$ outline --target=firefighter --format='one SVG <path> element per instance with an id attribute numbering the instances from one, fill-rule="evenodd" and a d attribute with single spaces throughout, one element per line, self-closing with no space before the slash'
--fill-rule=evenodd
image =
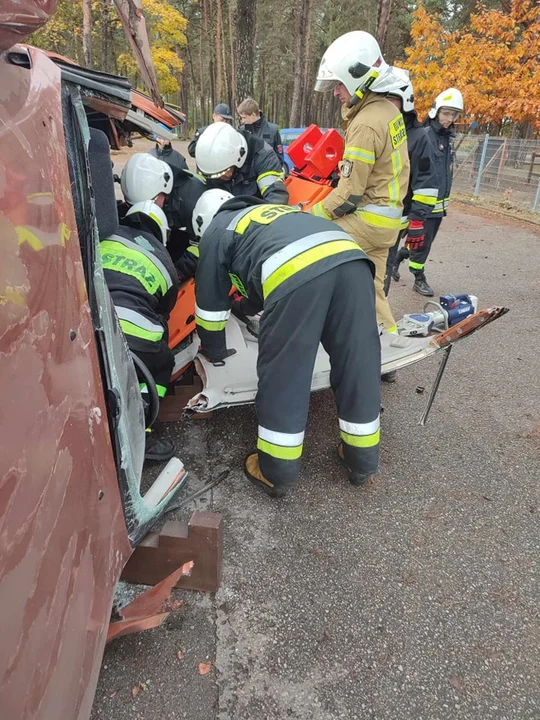
<path id="1" fill-rule="evenodd" d="M 378 321 L 390 332 L 396 332 L 397 328 L 384 292 L 384 280 L 388 251 L 394 244 L 400 229 L 404 197 L 407 191 L 409 172 L 405 124 L 402 116 L 385 95 L 402 83 L 383 59 L 378 43 L 368 32 L 352 31 L 335 40 L 326 51 L 319 66 L 315 90 L 322 92 L 332 89 L 342 104 L 343 128 L 345 132 L 345 146 L 338 184 L 324 199 L 312 208 L 312 213 L 328 219 L 333 219 L 354 238 L 375 264 L 376 305 Z"/>
<path id="2" fill-rule="evenodd" d="M 198 253 L 198 245 L 194 243 L 191 228 L 191 217 L 197 201 L 207 188 L 203 182 L 189 171 L 178 169 L 175 175 L 168 164 L 147 153 L 136 153 L 128 159 L 121 176 L 121 186 L 126 202 L 130 205 L 147 200 L 153 200 L 163 208 L 171 231 L 168 250 L 173 259 L 180 282 L 184 282 L 195 275 Z"/>
<path id="3" fill-rule="evenodd" d="M 175 304 L 179 288 L 179 283 L 174 266 L 165 246 L 168 229 L 167 219 L 160 205 L 172 183 L 172 174 L 164 185 L 158 180 L 160 192 L 155 195 L 156 202 L 148 200 L 133 204 L 115 233 L 100 242 L 101 259 L 105 277 L 120 324 L 130 349 L 147 367 L 154 380 L 159 398 L 164 398 L 174 365 L 173 355 L 168 345 L 168 318 Z M 146 460 L 167 461 L 174 455 L 174 444 L 147 428 L 145 455 Z M 146 384 L 141 384 L 143 399 L 148 392 Z M 141 185 L 149 186 L 142 177 Z"/>
<path id="4" fill-rule="evenodd" d="M 272 147 L 274 151 L 278 156 L 283 166 L 284 163 L 283 150 L 281 138 L 277 124 L 269 122 L 260 108 L 257 102 L 252 98 L 248 97 L 240 103 L 236 110 L 242 123 L 239 130 L 245 130 L 261 138 Z"/>
<path id="5" fill-rule="evenodd" d="M 218 103 L 215 107 L 212 116 L 213 123 L 223 122 L 232 126 L 233 118 L 229 104 L 223 103 Z M 197 143 L 201 135 L 208 126 L 203 126 L 198 128 L 188 146 L 188 152 L 191 157 L 195 159 L 195 152 Z"/>
<path id="6" fill-rule="evenodd" d="M 289 198 L 280 161 L 272 149 L 260 138 L 245 131 L 239 131 L 223 123 L 216 123 L 208 127 L 201 136 L 196 146 L 196 160 L 199 170 L 205 178 L 208 186 L 226 190 L 234 195 L 249 195 L 262 198 L 267 202 L 287 204 Z"/>
<path id="7" fill-rule="evenodd" d="M 253 197 L 234 197 L 213 189 L 201 197 L 194 211 L 194 231 L 201 236 L 199 264 L 196 279 L 196 321 L 204 355 L 213 363 L 222 363 L 236 351 L 226 347 L 225 325 L 231 311 L 229 294 L 232 281 L 248 306 L 248 314 L 263 311 L 259 332 L 257 411 L 258 421 L 258 449 L 246 458 L 244 468 L 248 479 L 271 496 L 280 498 L 295 486 L 299 470 L 315 359 L 320 341 L 330 356 L 331 368 L 330 380 L 337 404 L 341 441 L 338 450 L 340 460 L 347 467 L 350 483 L 360 487 L 378 469 L 380 393 L 380 343 L 376 318 L 372 263 L 351 236 L 331 221 L 310 215 L 288 205 L 266 204 Z"/>
<path id="8" fill-rule="evenodd" d="M 431 143 L 434 155 L 438 189 L 437 201 L 425 223 L 425 239 L 422 247 L 410 258 L 409 265 L 410 269 L 419 273 L 415 282 L 414 289 L 421 294 L 427 296 L 433 296 L 435 291 L 430 287 L 425 275 L 425 265 L 433 243 L 438 232 L 443 218 L 447 213 L 451 192 L 453 169 L 453 154 L 452 141 L 455 136 L 455 121 L 464 108 L 462 93 L 453 87 L 437 95 L 424 123 Z M 403 248 L 398 253 L 392 274 L 395 279 L 399 279 L 399 264 L 409 256 L 408 248 Z"/>
<path id="9" fill-rule="evenodd" d="M 426 130 L 418 120 L 414 105 L 413 89 L 407 71 L 394 67 L 394 72 L 403 73 L 403 86 L 393 92 L 389 97 L 403 114 L 407 131 L 407 144 L 410 163 L 410 178 L 408 191 L 404 200 L 403 219 L 404 228 L 401 232 L 396 243 L 390 250 L 388 256 L 385 283 L 385 292 L 388 296 L 393 271 L 401 239 L 406 238 L 405 247 L 410 254 L 409 268 L 415 277 L 413 289 L 423 295 L 432 295 L 433 293 L 427 286 L 423 269 L 417 267 L 421 262 L 426 232 L 426 222 L 437 202 L 438 192 L 438 183 L 434 153 Z"/>

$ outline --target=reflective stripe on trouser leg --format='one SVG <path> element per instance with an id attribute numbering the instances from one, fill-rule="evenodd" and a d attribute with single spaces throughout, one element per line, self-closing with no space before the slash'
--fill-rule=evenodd
<path id="1" fill-rule="evenodd" d="M 388 329 L 395 327 L 395 322 L 384 289 L 384 281 L 388 251 L 395 243 L 399 233 L 399 228 L 394 229 L 381 227 L 375 227 L 366 223 L 358 213 L 353 213 L 333 221 L 351 235 L 374 263 L 376 271 L 375 281 L 376 297 L 376 309 L 378 322 Z"/>
<path id="2" fill-rule="evenodd" d="M 414 273 L 423 272 L 425 264 L 426 263 L 434 240 L 436 236 L 442 221 L 442 217 L 430 217 L 425 220 L 425 238 L 423 247 L 417 250 L 411 250 L 409 260 L 409 270 Z"/>
<path id="3" fill-rule="evenodd" d="M 278 488 L 290 488 L 295 485 L 300 467 L 303 437 L 308 412 L 314 363 L 333 289 L 333 271 L 328 271 L 303 285 L 264 309 L 260 325 L 257 368 L 258 376 L 258 390 L 255 404 L 259 425 L 258 453 L 260 469 L 265 478 Z"/>
<path id="4" fill-rule="evenodd" d="M 336 400 L 345 461 L 348 467 L 358 473 L 368 475 L 377 471 L 379 459 L 379 425 L 381 356 L 380 343 L 374 309 L 374 290 L 367 262 L 353 261 L 337 267 L 336 285 L 326 319 L 322 337 L 323 346 L 330 356 L 331 368 L 330 381 Z"/>
<path id="5" fill-rule="evenodd" d="M 155 344 L 155 352 L 142 352 L 139 350 L 132 350 L 147 368 L 155 382 L 158 395 L 161 399 L 164 396 L 171 379 L 172 372 L 174 365 L 174 356 L 168 346 L 168 339 L 166 338 L 160 342 Z M 144 379 L 140 377 L 140 381 L 144 384 Z"/>

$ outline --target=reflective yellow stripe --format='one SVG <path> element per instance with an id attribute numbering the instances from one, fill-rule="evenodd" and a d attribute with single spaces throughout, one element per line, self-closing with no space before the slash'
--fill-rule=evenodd
<path id="1" fill-rule="evenodd" d="M 423 263 L 419 263 L 409 260 L 409 267 L 416 270 L 421 270 L 424 268 L 424 264 Z"/>
<path id="2" fill-rule="evenodd" d="M 156 387 L 157 391 L 159 397 L 162 398 L 164 397 L 167 391 L 167 387 L 165 386 L 160 385 L 156 383 Z"/>
<path id="3" fill-rule="evenodd" d="M 327 219 L 331 220 L 332 216 L 327 213 L 324 208 L 321 201 L 312 207 L 311 212 L 313 215 Z"/>
<path id="4" fill-rule="evenodd" d="M 259 437 L 257 444 L 257 449 L 275 458 L 286 460 L 295 460 L 301 457 L 303 448 L 303 444 L 293 447 L 287 447 L 274 444 L 260 438 Z"/>
<path id="5" fill-rule="evenodd" d="M 252 222 L 256 222 L 258 224 L 267 225 L 284 215 L 295 212 L 300 212 L 299 208 L 295 208 L 285 205 L 271 204 L 265 205 L 258 205 L 242 216 L 234 228 L 235 233 L 243 234 Z"/>
<path id="6" fill-rule="evenodd" d="M 154 213 L 150 212 L 149 214 L 148 212 L 149 217 L 150 217 L 157 223 L 161 230 L 162 227 L 163 229 L 163 223 L 161 219 L 156 215 Z"/>
<path id="7" fill-rule="evenodd" d="M 345 443 L 351 446 L 365 448 L 372 447 L 378 444 L 380 440 L 380 429 L 369 435 L 359 436 L 350 434 L 340 430 L 340 437 Z"/>
<path id="8" fill-rule="evenodd" d="M 412 201 L 420 202 L 424 204 L 432 206 L 436 206 L 437 202 L 437 198 L 435 197 L 418 194 L 414 194 L 412 197 Z"/>
<path id="9" fill-rule="evenodd" d="M 403 167 L 400 150 L 394 150 L 391 155 L 393 174 L 392 179 L 388 185 L 389 201 L 389 207 L 396 207 L 399 200 L 399 183 L 398 179 Z M 401 226 L 401 219 L 400 224 Z"/>
<path id="10" fill-rule="evenodd" d="M 356 211 L 365 222 L 374 226 L 391 229 L 399 229 L 401 226 L 401 218 L 390 218 L 371 212 L 363 210 Z"/>
<path id="11" fill-rule="evenodd" d="M 334 241 L 317 246 L 298 255 L 282 265 L 268 277 L 263 284 L 263 296 L 265 300 L 270 294 L 274 290 L 282 283 L 296 273 L 304 269 L 315 262 L 339 253 L 351 250 L 362 252 L 358 245 L 354 241 L 348 240 Z"/>
<path id="12" fill-rule="evenodd" d="M 143 253 L 129 248 L 122 243 L 111 240 L 105 240 L 100 243 L 100 249 L 103 268 L 128 275 L 137 279 L 150 294 L 154 295 L 159 288 L 164 295 L 167 291 L 168 287 L 166 279 L 156 265 L 149 260 Z"/>
<path id="13" fill-rule="evenodd" d="M 278 171 L 269 171 L 258 176 L 256 181 L 260 191 L 262 195 L 275 183 L 284 179 L 283 173 Z"/>
<path id="14" fill-rule="evenodd" d="M 205 320 L 196 315 L 196 325 L 197 325 L 209 331 L 219 331 L 224 330 L 227 322 L 226 320 L 218 321 L 213 321 Z"/>
<path id="15" fill-rule="evenodd" d="M 120 319 L 120 325 L 123 331 L 127 335 L 129 335 L 153 342 L 159 341 L 163 336 L 163 331 L 159 332 L 149 331 L 126 320 Z"/>
<path id="16" fill-rule="evenodd" d="M 264 173 L 263 173 L 258 176 L 257 177 L 257 182 L 261 180 L 266 177 L 273 176 L 275 176 L 279 178 L 283 178 L 283 172 L 277 171 L 268 171 Z"/>
<path id="17" fill-rule="evenodd" d="M 360 147 L 349 146 L 344 149 L 343 159 L 358 160 L 367 164 L 371 165 L 375 164 L 375 153 Z"/>
<path id="18" fill-rule="evenodd" d="M 191 245 L 187 247 L 187 252 L 191 253 L 195 257 L 199 258 L 200 254 L 199 246 Z"/>

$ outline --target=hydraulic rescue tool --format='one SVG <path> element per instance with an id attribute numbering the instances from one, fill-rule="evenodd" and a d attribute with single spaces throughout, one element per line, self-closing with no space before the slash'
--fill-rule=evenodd
<path id="1" fill-rule="evenodd" d="M 464 294 L 444 295 L 440 297 L 440 302 L 430 301 L 425 304 L 423 313 L 406 314 L 397 323 L 399 334 L 410 337 L 426 337 L 433 331 L 440 332 L 444 331 L 460 322 L 477 311 L 478 300 L 476 296 Z M 431 307 L 436 309 L 429 312 L 427 311 Z"/>

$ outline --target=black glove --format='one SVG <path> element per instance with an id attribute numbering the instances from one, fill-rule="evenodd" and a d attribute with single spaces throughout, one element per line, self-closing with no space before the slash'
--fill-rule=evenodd
<path id="1" fill-rule="evenodd" d="M 198 261 L 198 257 L 194 252 L 188 249 L 183 252 L 183 254 L 176 260 L 175 265 L 180 282 L 184 282 L 194 277 L 197 269 Z"/>
<path id="2" fill-rule="evenodd" d="M 257 317 L 257 310 L 253 307 L 252 307 L 247 299 L 242 297 L 239 299 L 234 298 L 231 304 L 231 313 L 246 326 L 251 335 L 258 338 L 259 332 L 259 317 Z"/>
<path id="3" fill-rule="evenodd" d="M 225 359 L 237 353 L 236 349 L 226 349 L 223 351 L 208 350 L 202 347 L 201 347 L 199 351 L 205 358 L 215 366 L 223 366 L 225 363 Z"/>

